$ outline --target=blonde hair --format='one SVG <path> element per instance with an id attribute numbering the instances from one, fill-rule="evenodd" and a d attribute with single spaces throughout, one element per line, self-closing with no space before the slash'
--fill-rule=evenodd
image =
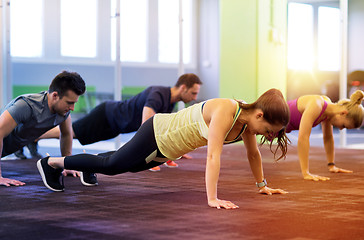
<path id="1" fill-rule="evenodd" d="M 350 101 L 349 99 L 344 99 L 340 100 L 337 104 L 340 106 L 344 106 L 347 110 L 348 111 L 347 118 L 349 118 L 353 121 L 354 125 L 354 128 L 358 128 L 362 125 L 364 117 L 364 110 L 362 105 L 361 104 L 363 100 L 364 96 L 364 92 L 360 90 L 356 90 L 350 97 Z"/>

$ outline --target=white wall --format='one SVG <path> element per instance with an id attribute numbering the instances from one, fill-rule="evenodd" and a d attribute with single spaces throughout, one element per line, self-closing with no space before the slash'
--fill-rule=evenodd
<path id="1" fill-rule="evenodd" d="M 199 39 L 199 50 L 198 61 L 199 75 L 203 83 L 200 92 L 200 98 L 207 99 L 219 97 L 219 54 L 220 50 L 219 48 L 220 44 L 219 19 L 219 0 L 200 0 L 200 4 L 199 11 L 200 15 L 199 22 L 200 20 Z"/>

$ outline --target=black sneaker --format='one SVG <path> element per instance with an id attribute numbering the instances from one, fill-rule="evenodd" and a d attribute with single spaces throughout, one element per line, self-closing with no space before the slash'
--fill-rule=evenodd
<path id="1" fill-rule="evenodd" d="M 95 173 L 83 172 L 81 172 L 80 176 L 81 182 L 83 185 L 88 186 L 96 186 L 98 185 L 97 176 Z"/>
<path id="2" fill-rule="evenodd" d="M 19 150 L 15 152 L 14 151 L 14 155 L 18 158 L 23 159 L 27 159 L 27 158 L 24 154 L 23 148 Z"/>
<path id="3" fill-rule="evenodd" d="M 29 150 L 30 153 L 32 157 L 36 159 L 40 159 L 44 157 L 42 155 L 38 153 L 38 143 L 36 142 L 32 142 L 30 143 L 27 145 L 26 145 Z"/>
<path id="4" fill-rule="evenodd" d="M 37 167 L 42 178 L 44 185 L 51 190 L 57 192 L 64 191 L 63 177 L 62 173 L 63 169 L 55 169 L 48 165 L 48 160 L 49 156 L 46 157 L 37 161 Z M 62 177 L 62 184 L 60 181 L 60 177 Z"/>

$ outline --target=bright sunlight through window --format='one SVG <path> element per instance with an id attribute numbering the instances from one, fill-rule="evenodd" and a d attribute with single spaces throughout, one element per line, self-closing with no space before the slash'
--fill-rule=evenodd
<path id="1" fill-rule="evenodd" d="M 159 29 L 158 58 L 159 62 L 166 63 L 177 63 L 179 59 L 179 0 L 158 0 L 158 31 Z M 191 0 L 184 0 L 182 8 L 183 18 L 183 57 L 184 63 L 190 63 L 191 59 L 191 47 L 192 23 L 191 25 L 192 17 L 192 4 Z"/>
<path id="2" fill-rule="evenodd" d="M 147 58 L 147 40 L 148 36 L 147 34 L 148 30 L 147 26 L 148 14 L 148 0 L 120 0 L 120 30 L 121 34 L 120 39 L 120 55 L 121 61 L 134 62 L 146 62 Z M 115 48 L 116 50 L 116 22 L 115 18 L 112 18 L 111 27 L 111 55 L 113 61 L 116 57 Z M 111 15 L 114 16 L 116 8 L 116 2 L 117 1 L 113 0 L 111 7 Z"/>
<path id="3" fill-rule="evenodd" d="M 97 15 L 97 0 L 61 0 L 61 56 L 82 57 L 86 57 L 91 58 L 96 57 L 96 53 Z"/>
<path id="4" fill-rule="evenodd" d="M 11 0 L 10 11 L 11 32 L 10 36 L 11 40 L 11 56 L 18 57 L 42 57 L 43 39 L 43 32 L 42 28 L 43 16 L 43 0 Z"/>
<path id="5" fill-rule="evenodd" d="M 338 8 L 324 7 L 319 7 L 318 12 L 318 66 L 319 70 L 328 71 L 339 71 L 340 67 L 340 11 Z"/>
<path id="6" fill-rule="evenodd" d="M 289 3 L 288 10 L 288 57 L 288 68 L 298 70 L 311 70 L 313 66 L 314 59 L 313 40 L 314 42 L 313 33 L 313 10 L 312 6 L 307 4 L 293 3 Z"/>

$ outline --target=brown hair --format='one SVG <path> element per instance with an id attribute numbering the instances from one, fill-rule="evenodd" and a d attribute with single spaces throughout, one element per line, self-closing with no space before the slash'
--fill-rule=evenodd
<path id="1" fill-rule="evenodd" d="M 181 75 L 175 85 L 175 87 L 178 87 L 185 84 L 188 89 L 194 86 L 194 84 L 197 84 L 202 85 L 202 82 L 198 76 L 192 73 L 188 73 Z"/>
<path id="2" fill-rule="evenodd" d="M 364 92 L 360 90 L 356 90 L 350 97 L 350 101 L 349 99 L 344 99 L 340 100 L 337 104 L 345 107 L 348 111 L 347 118 L 349 118 L 353 121 L 354 125 L 354 128 L 358 128 L 362 125 L 364 116 L 363 107 L 361 104 L 363 100 L 364 96 Z"/>
<path id="3" fill-rule="evenodd" d="M 279 148 L 282 154 L 277 158 L 277 161 L 286 156 L 288 145 L 290 141 L 286 135 L 285 130 L 286 126 L 289 122 L 290 118 L 290 111 L 288 105 L 280 91 L 276 89 L 270 89 L 264 93 L 253 103 L 249 104 L 239 101 L 239 105 L 242 109 L 247 111 L 255 109 L 261 109 L 263 112 L 263 116 L 266 121 L 270 124 L 280 124 L 284 126 L 272 139 L 268 139 L 263 135 L 261 139 L 261 144 L 268 140 L 270 143 L 270 149 L 276 159 L 276 154 Z M 278 145 L 274 152 L 272 149 L 273 138 L 277 138 Z"/>
<path id="4" fill-rule="evenodd" d="M 58 92 L 60 98 L 63 98 L 66 94 L 68 90 L 72 91 L 76 94 L 80 96 L 80 95 L 85 94 L 84 93 L 86 89 L 85 83 L 81 76 L 78 73 L 74 72 L 63 71 L 57 75 L 52 81 L 49 87 L 48 93 L 57 92 Z"/>

